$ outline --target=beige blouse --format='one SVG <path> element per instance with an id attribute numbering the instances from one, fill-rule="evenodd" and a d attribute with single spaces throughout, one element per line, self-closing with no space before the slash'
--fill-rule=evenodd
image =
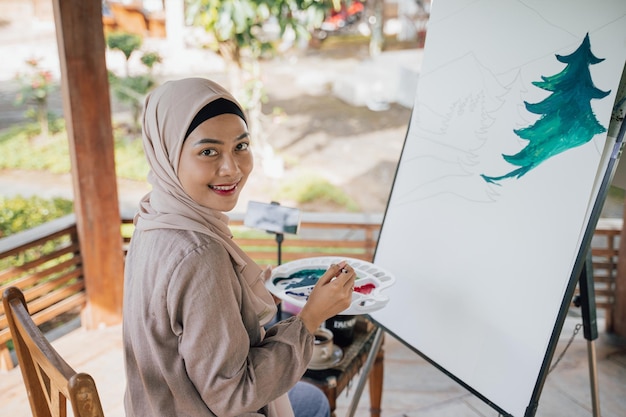
<path id="1" fill-rule="evenodd" d="M 125 268 L 123 327 L 127 387 L 125 397 L 126 416 L 135 416 L 287 416 L 292 415 L 286 393 L 303 376 L 312 353 L 313 337 L 297 316 L 272 326 L 265 335 L 250 300 L 253 295 L 246 281 L 234 266 L 231 257 L 223 245 L 208 235 L 198 232 L 172 229 L 136 230 L 131 242 Z"/>

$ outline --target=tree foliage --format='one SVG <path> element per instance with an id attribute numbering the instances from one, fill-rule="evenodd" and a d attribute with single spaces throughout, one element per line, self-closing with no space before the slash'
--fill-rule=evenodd
<path id="1" fill-rule="evenodd" d="M 119 50 L 125 55 L 125 77 L 121 77 L 108 70 L 108 75 L 109 83 L 116 97 L 122 102 L 128 103 L 131 107 L 132 117 L 132 123 L 131 130 L 138 132 L 140 131 L 139 120 L 143 107 L 143 102 L 147 93 L 156 86 L 156 82 L 153 76 L 152 72 L 155 65 L 162 62 L 162 58 L 158 52 L 151 51 L 143 52 L 140 61 L 147 68 L 147 73 L 136 75 L 130 75 L 129 66 L 129 62 L 132 55 L 142 47 L 143 41 L 141 37 L 135 34 L 123 32 L 114 32 L 107 35 L 106 40 L 108 48 L 112 50 Z"/>
<path id="2" fill-rule="evenodd" d="M 293 33 L 295 41 L 309 38 L 311 29 L 320 25 L 324 18 L 326 12 L 337 0 L 187 0 L 187 10 L 189 19 L 195 25 L 204 28 L 211 37 L 210 47 L 214 50 L 220 52 L 224 58 L 241 67 L 242 63 L 242 55 L 244 51 L 253 59 L 258 59 L 266 54 L 275 52 L 277 39 L 273 39 L 267 29 L 273 22 L 278 29 L 278 39 L 282 39 L 287 33 Z"/>
<path id="3" fill-rule="evenodd" d="M 189 23 L 204 29 L 210 40 L 207 46 L 221 55 L 229 68 L 228 73 L 230 80 L 229 90 L 247 110 L 249 118 L 249 131 L 259 145 L 258 150 L 263 166 L 266 155 L 273 154 L 271 146 L 264 136 L 259 121 L 262 117 L 261 105 L 264 95 L 264 90 L 259 63 L 261 58 L 274 55 L 283 40 L 288 40 L 297 45 L 302 40 L 308 40 L 313 29 L 320 26 L 327 12 L 336 3 L 338 7 L 340 0 L 186 0 L 186 10 Z"/>
<path id="4" fill-rule="evenodd" d="M 127 61 L 131 58 L 130 57 L 134 51 L 140 49 L 143 43 L 142 39 L 139 35 L 123 32 L 111 32 L 106 37 L 107 46 L 111 49 L 116 49 L 121 51 L 124 55 Z"/>

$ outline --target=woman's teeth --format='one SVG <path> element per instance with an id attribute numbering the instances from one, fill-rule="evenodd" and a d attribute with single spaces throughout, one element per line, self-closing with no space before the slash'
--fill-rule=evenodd
<path id="1" fill-rule="evenodd" d="M 238 184 L 232 184 L 234 185 L 220 186 L 214 186 L 210 185 L 209 188 L 219 191 L 228 191 L 233 190 L 236 186 Z"/>

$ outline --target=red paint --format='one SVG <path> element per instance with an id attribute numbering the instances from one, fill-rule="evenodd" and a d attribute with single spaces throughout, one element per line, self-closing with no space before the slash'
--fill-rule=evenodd
<path id="1" fill-rule="evenodd" d="M 373 284 L 369 283 L 354 288 L 354 291 L 366 295 L 371 293 L 374 288 L 375 290 L 376 286 Z"/>

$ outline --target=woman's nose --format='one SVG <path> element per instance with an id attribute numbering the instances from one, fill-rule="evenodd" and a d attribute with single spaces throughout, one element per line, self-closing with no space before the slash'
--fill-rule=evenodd
<path id="1" fill-rule="evenodd" d="M 221 163 L 219 169 L 220 174 L 226 176 L 238 172 L 239 168 L 237 161 L 234 155 L 226 154 L 222 158 Z"/>

